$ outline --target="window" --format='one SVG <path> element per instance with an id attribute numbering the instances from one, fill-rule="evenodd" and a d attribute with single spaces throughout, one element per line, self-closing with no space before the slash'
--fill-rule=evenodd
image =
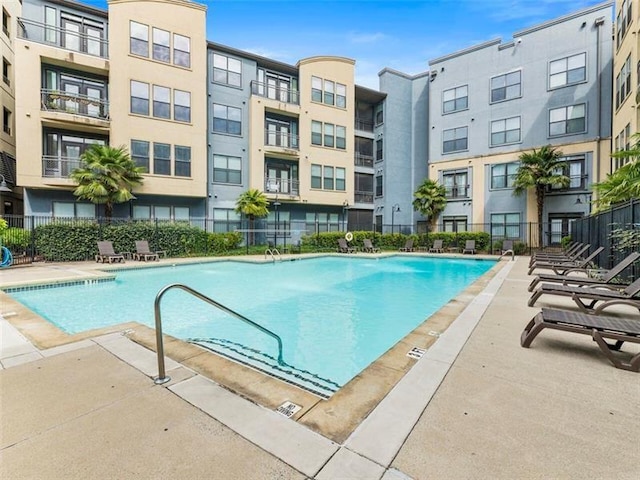
<path id="1" fill-rule="evenodd" d="M 569 177 L 570 181 L 568 187 L 563 187 L 559 185 L 550 185 L 551 190 L 585 189 L 586 176 L 584 173 L 584 167 L 585 161 L 584 156 L 571 156 L 563 158 L 567 165 L 562 169 L 557 171 L 556 173 L 565 175 Z"/>
<path id="2" fill-rule="evenodd" d="M 491 103 L 503 101 L 521 97 L 521 71 L 517 71 L 491 78 Z"/>
<path id="3" fill-rule="evenodd" d="M 467 223 L 467 216 L 444 216 L 443 219 L 443 230 L 446 232 L 465 232 L 468 230 Z"/>
<path id="4" fill-rule="evenodd" d="M 468 198 L 468 177 L 467 170 L 454 170 L 443 172 L 443 185 L 445 188 L 445 194 L 446 198 Z"/>
<path id="5" fill-rule="evenodd" d="M 467 150 L 468 146 L 468 127 L 460 127 L 443 131 L 443 153 L 449 153 L 459 151 Z"/>
<path id="6" fill-rule="evenodd" d="M 130 53 L 136 55 L 147 57 L 149 56 L 149 26 L 132 21 L 130 21 Z"/>
<path id="7" fill-rule="evenodd" d="M 312 77 L 312 101 L 317 102 L 322 102 L 322 84 L 323 82 L 321 78 L 317 77 Z"/>
<path id="8" fill-rule="evenodd" d="M 497 238 L 516 239 L 520 238 L 520 213 L 501 213 L 499 214 L 491 214 L 490 220 L 491 222 L 491 232 L 492 236 Z"/>
<path id="9" fill-rule="evenodd" d="M 149 115 L 149 85 L 146 83 L 131 80 L 131 113 L 145 115 Z"/>
<path id="10" fill-rule="evenodd" d="M 312 75 L 311 82 L 311 101 L 316 102 L 323 103 L 327 105 L 334 105 L 341 108 L 346 108 L 346 97 L 347 89 L 346 85 L 323 79 Z"/>
<path id="11" fill-rule="evenodd" d="M 45 5 L 45 19 L 44 17 L 46 27 L 45 30 L 45 41 L 51 43 L 57 43 L 57 33 L 55 28 L 57 25 L 57 18 L 56 9 Z"/>
<path id="12" fill-rule="evenodd" d="M 8 86 L 10 86 L 10 63 L 3 56 L 2 61 L 2 69 L 3 79 L 4 83 Z"/>
<path id="13" fill-rule="evenodd" d="M 446 90 L 443 93 L 443 113 L 448 113 L 468 109 L 468 85 L 458 87 Z"/>
<path id="14" fill-rule="evenodd" d="M 631 55 L 626 60 L 616 78 L 616 101 L 615 108 L 617 109 L 621 105 L 631 92 Z"/>
<path id="15" fill-rule="evenodd" d="M 619 48 L 621 43 L 625 36 L 629 26 L 632 20 L 632 0 L 623 0 L 621 7 L 616 20 L 616 47 Z"/>
<path id="16" fill-rule="evenodd" d="M 190 68 L 190 38 L 188 37 L 177 34 L 174 34 L 173 46 L 174 48 L 174 65 Z"/>
<path id="17" fill-rule="evenodd" d="M 145 168 L 146 172 L 149 172 L 149 148 L 150 146 L 148 141 L 131 140 L 131 159 L 135 162 L 136 166 Z"/>
<path id="18" fill-rule="evenodd" d="M 578 105 L 570 106 L 553 109 L 550 110 L 549 123 L 549 136 L 567 135 L 586 132 L 586 104 L 580 104 Z"/>
<path id="19" fill-rule="evenodd" d="M 191 122 L 190 96 L 190 92 L 183 91 L 179 90 L 174 90 L 174 120 L 178 121 L 187 122 Z"/>
<path id="20" fill-rule="evenodd" d="M 190 217 L 190 211 L 189 207 L 180 207 L 176 206 L 173 208 L 174 212 L 174 219 L 178 221 L 189 221 Z"/>
<path id="21" fill-rule="evenodd" d="M 241 110 L 238 108 L 216 104 L 213 104 L 213 131 L 219 133 L 224 133 L 234 135 L 241 135 Z"/>
<path id="22" fill-rule="evenodd" d="M 499 120 L 491 122 L 491 146 L 501 145 L 515 143 L 520 141 L 521 129 L 521 121 L 520 117 L 513 117 L 505 119 Z"/>
<path id="23" fill-rule="evenodd" d="M 169 88 L 155 85 L 153 87 L 153 116 L 159 118 L 164 118 L 169 119 L 171 115 L 170 102 L 170 96 L 171 92 Z"/>
<path id="24" fill-rule="evenodd" d="M 11 135 L 11 111 L 9 110 L 5 107 L 3 107 L 3 130 L 6 134 Z"/>
<path id="25" fill-rule="evenodd" d="M 355 192 L 354 199 L 356 203 L 364 203 L 373 204 L 374 200 L 374 175 L 361 173 L 356 172 L 354 178 L 354 186 Z"/>
<path id="26" fill-rule="evenodd" d="M 175 176 L 187 177 L 191 177 L 191 148 L 187 146 L 180 146 L 176 145 L 174 148 L 175 168 Z"/>
<path id="27" fill-rule="evenodd" d="M 2 27 L 4 34 L 8 37 L 10 37 L 9 24 L 10 26 L 10 16 L 7 11 L 3 8 L 2 11 Z"/>
<path id="28" fill-rule="evenodd" d="M 334 96 L 335 90 L 335 86 L 334 82 L 326 80 L 324 82 L 324 103 L 328 105 L 334 105 L 335 95 Z"/>
<path id="29" fill-rule="evenodd" d="M 379 174 L 375 176 L 375 196 L 378 197 L 382 197 L 383 195 L 383 178 L 382 174 Z"/>
<path id="30" fill-rule="evenodd" d="M 214 231 L 219 233 L 224 232 L 230 232 L 241 228 L 241 218 L 240 214 L 236 213 L 234 209 L 213 209 Z"/>
<path id="31" fill-rule="evenodd" d="M 221 83 L 237 87 L 241 87 L 241 62 L 237 59 L 214 53 L 213 56 L 214 69 L 213 74 L 213 82 Z"/>
<path id="32" fill-rule="evenodd" d="M 56 217 L 81 218 L 95 218 L 95 205 L 90 203 L 81 203 L 59 202 L 53 202 L 53 216 Z"/>
<path id="33" fill-rule="evenodd" d="M 550 62 L 549 67 L 549 89 L 557 88 L 585 81 L 586 79 L 586 53 L 581 53 Z"/>
<path id="34" fill-rule="evenodd" d="M 324 146 L 333 148 L 335 146 L 334 141 L 335 143 L 335 133 L 334 126 L 333 124 L 325 123 L 324 126 Z"/>
<path id="35" fill-rule="evenodd" d="M 346 149 L 346 127 L 342 126 L 336 126 L 336 148 L 341 149 Z"/>
<path id="36" fill-rule="evenodd" d="M 378 162 L 382 161 L 384 157 L 383 156 L 383 139 L 380 139 L 376 140 L 376 162 Z"/>
<path id="37" fill-rule="evenodd" d="M 342 108 L 346 108 L 346 85 L 345 85 L 338 83 L 336 85 L 336 106 Z"/>
<path id="38" fill-rule="evenodd" d="M 335 170 L 335 189 L 339 191 L 345 191 L 346 189 L 346 169 L 344 168 L 336 167 Z"/>
<path id="39" fill-rule="evenodd" d="M 615 139 L 615 151 L 629 150 L 630 146 L 631 129 L 631 125 L 627 124 L 625 128 L 621 132 Z M 612 166 L 611 171 L 613 172 L 631 161 L 631 157 L 624 157 L 618 158 L 612 157 Z"/>
<path id="40" fill-rule="evenodd" d="M 323 188 L 326 190 L 333 190 L 334 188 L 334 168 L 329 166 L 325 166 L 323 170 L 324 170 L 323 183 Z"/>
<path id="41" fill-rule="evenodd" d="M 346 127 L 332 124 L 330 123 L 324 123 L 316 121 L 312 121 L 311 128 L 311 139 L 312 145 L 324 146 L 326 147 L 333 148 L 346 149 Z"/>
<path id="42" fill-rule="evenodd" d="M 213 183 L 223 183 L 240 185 L 242 183 L 241 176 L 242 165 L 241 158 L 222 155 L 214 154 L 213 159 Z"/>
<path id="43" fill-rule="evenodd" d="M 159 143 L 153 143 L 154 150 L 154 174 L 159 175 L 171 175 L 171 147 L 169 144 Z"/>
<path id="44" fill-rule="evenodd" d="M 153 27 L 152 31 L 153 39 L 153 59 L 159 61 L 169 63 L 170 61 L 170 39 L 171 35 L 170 32 Z"/>
<path id="45" fill-rule="evenodd" d="M 384 121 L 384 113 L 382 108 L 376 112 L 375 117 L 375 125 L 381 125 Z"/>
<path id="46" fill-rule="evenodd" d="M 322 188 L 322 166 L 313 164 L 311 166 L 311 188 L 316 189 Z"/>
<path id="47" fill-rule="evenodd" d="M 322 122 L 314 121 L 312 121 L 312 145 L 322 145 Z"/>
<path id="48" fill-rule="evenodd" d="M 510 163 L 491 165 L 491 189 L 497 189 L 512 188 L 519 165 L 518 163 L 514 162 Z"/>

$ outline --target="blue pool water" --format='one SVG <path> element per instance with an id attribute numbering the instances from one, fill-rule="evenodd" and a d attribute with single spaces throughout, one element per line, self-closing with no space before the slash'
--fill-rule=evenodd
<path id="1" fill-rule="evenodd" d="M 183 283 L 273 331 L 283 339 L 285 368 L 276 366 L 277 344 L 273 339 L 178 289 L 169 290 L 162 299 L 163 332 L 182 339 L 201 339 L 201 345 L 326 395 L 343 385 L 494 265 L 493 261 L 398 256 L 385 258 L 321 258 L 263 264 L 251 264 L 232 261 L 118 271 L 115 281 L 34 290 L 10 292 L 10 296 L 70 334 L 132 320 L 154 327 L 154 300 L 159 290 L 171 283 Z"/>

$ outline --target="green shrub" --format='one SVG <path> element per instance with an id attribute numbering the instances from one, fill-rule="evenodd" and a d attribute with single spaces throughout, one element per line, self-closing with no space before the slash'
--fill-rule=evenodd
<path id="1" fill-rule="evenodd" d="M 485 232 L 435 232 L 431 233 L 419 234 L 418 245 L 425 247 L 432 247 L 434 239 L 443 239 L 443 248 L 454 247 L 464 247 L 467 240 L 475 240 L 476 244 L 476 250 L 480 251 L 489 252 L 489 246 L 491 238 L 490 234 Z"/>
<path id="2" fill-rule="evenodd" d="M 14 253 L 26 251 L 30 244 L 31 238 L 30 231 L 19 228 L 12 227 L 6 229 L 4 233 L 1 236 L 1 245 L 7 247 Z"/>
<path id="3" fill-rule="evenodd" d="M 572 241 L 572 240 L 571 236 L 566 236 L 561 238 L 561 247 L 566 250 L 568 246 Z"/>
<path id="4" fill-rule="evenodd" d="M 227 253 L 239 247 L 243 239 L 242 234 L 238 232 L 228 232 L 224 233 L 208 233 L 208 251 L 210 254 L 219 255 Z"/>

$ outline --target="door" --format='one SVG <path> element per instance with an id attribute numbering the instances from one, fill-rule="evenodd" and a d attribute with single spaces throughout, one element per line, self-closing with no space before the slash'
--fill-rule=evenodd
<path id="1" fill-rule="evenodd" d="M 85 28 L 86 38 L 86 53 L 97 56 L 102 56 L 102 30 L 103 29 L 87 25 Z"/>
<path id="2" fill-rule="evenodd" d="M 81 51 L 81 24 L 75 22 L 68 19 L 63 18 L 61 22 L 63 33 L 62 41 L 65 48 L 76 51 Z"/>
<path id="3" fill-rule="evenodd" d="M 571 223 L 575 220 L 582 217 L 581 215 L 569 214 L 549 214 L 549 245 L 560 245 L 563 237 L 570 235 L 571 229 Z"/>

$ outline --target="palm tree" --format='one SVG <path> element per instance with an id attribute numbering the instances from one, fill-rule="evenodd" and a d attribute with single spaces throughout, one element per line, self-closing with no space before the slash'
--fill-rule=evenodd
<path id="1" fill-rule="evenodd" d="M 414 193 L 413 209 L 426 217 L 431 231 L 433 229 L 438 216 L 444 209 L 447 203 L 446 196 L 446 190 L 444 186 L 439 184 L 435 180 L 425 179 L 421 185 L 417 189 Z"/>
<path id="2" fill-rule="evenodd" d="M 132 192 L 133 188 L 142 184 L 144 168 L 136 166 L 135 162 L 131 159 L 124 146 L 115 148 L 107 145 L 94 144 L 80 156 L 81 166 L 72 171 L 69 177 L 78 184 L 74 192 L 75 196 L 93 203 L 105 205 L 105 217 L 111 220 L 114 204 L 126 202 L 134 198 Z"/>
<path id="3" fill-rule="evenodd" d="M 519 159 L 521 164 L 516 173 L 513 185 L 513 194 L 518 196 L 533 188 L 535 193 L 537 209 L 538 229 L 538 245 L 543 246 L 543 212 L 546 193 L 550 186 L 559 186 L 565 188 L 570 184 L 570 178 L 564 174 L 568 164 L 562 159 L 563 153 L 550 145 L 546 145 L 537 150 L 520 154 Z"/>
<path id="4" fill-rule="evenodd" d="M 636 133 L 632 137 L 636 141 L 629 149 L 619 151 L 611 155 L 616 158 L 631 158 L 630 162 L 625 164 L 614 172 L 608 175 L 605 181 L 592 185 L 598 194 L 594 202 L 597 210 L 602 210 L 614 204 L 623 202 L 631 199 L 640 197 L 640 133 Z"/>
<path id="5" fill-rule="evenodd" d="M 250 230 L 249 243 L 253 243 L 254 234 L 253 230 L 253 226 L 255 218 L 266 217 L 269 213 L 268 206 L 269 202 L 264 193 L 257 189 L 249 189 L 241 194 L 238 198 L 236 202 L 235 212 L 247 216 L 249 220 L 249 228 Z"/>

